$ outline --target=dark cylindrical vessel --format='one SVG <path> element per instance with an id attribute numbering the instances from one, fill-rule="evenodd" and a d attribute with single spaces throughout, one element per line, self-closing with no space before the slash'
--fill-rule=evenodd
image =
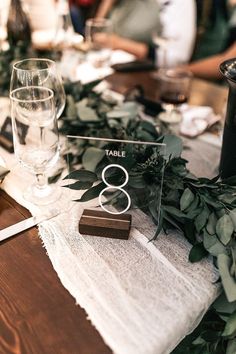
<path id="1" fill-rule="evenodd" d="M 221 153 L 220 168 L 220 173 L 222 178 L 226 178 L 231 176 L 236 175 L 236 58 L 234 58 L 223 62 L 220 66 L 220 70 L 221 72 L 228 82 L 229 88 L 227 107 L 224 129 L 223 136 L 223 140 Z"/>

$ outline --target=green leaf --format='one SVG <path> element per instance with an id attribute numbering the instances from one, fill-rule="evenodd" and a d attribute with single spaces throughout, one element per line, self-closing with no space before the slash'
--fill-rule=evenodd
<path id="1" fill-rule="evenodd" d="M 147 121 L 141 121 L 140 123 L 140 127 L 142 127 L 142 129 L 146 130 L 146 131 L 155 136 L 158 136 L 156 128 L 153 124 Z"/>
<path id="2" fill-rule="evenodd" d="M 82 202 L 86 202 L 89 201 L 98 197 L 101 191 L 105 188 L 105 184 L 102 182 L 95 186 L 94 186 L 88 190 L 82 195 L 80 199 L 74 201 Z"/>
<path id="3" fill-rule="evenodd" d="M 62 187 L 68 188 L 74 190 L 85 190 L 91 188 L 93 184 L 92 182 L 84 181 L 78 181 L 72 184 L 65 185 Z"/>
<path id="4" fill-rule="evenodd" d="M 207 231 L 210 235 L 214 235 L 216 232 L 216 228 L 217 218 L 214 212 L 212 212 L 209 216 L 207 225 L 206 227 Z"/>
<path id="5" fill-rule="evenodd" d="M 236 339 L 233 339 L 229 341 L 227 347 L 226 354 L 235 354 L 236 352 Z"/>
<path id="6" fill-rule="evenodd" d="M 164 144 L 166 144 L 166 155 L 169 156 L 174 157 L 178 157 L 181 155 L 183 147 L 182 142 L 182 140 L 178 137 L 174 135 L 165 135 L 163 141 Z"/>
<path id="7" fill-rule="evenodd" d="M 231 260 L 229 256 L 225 254 L 219 254 L 217 258 L 217 262 L 222 283 L 228 300 L 230 302 L 236 301 L 236 283 L 235 279 L 231 276 L 230 271 L 231 264 Z"/>
<path id="8" fill-rule="evenodd" d="M 192 343 L 192 344 L 197 345 L 207 344 L 206 343 L 206 342 L 203 338 L 202 339 L 200 335 L 199 337 L 195 339 Z"/>
<path id="9" fill-rule="evenodd" d="M 111 111 L 106 114 L 107 118 L 112 119 L 118 119 L 126 117 L 129 117 L 129 112 L 118 109 L 115 109 Z"/>
<path id="10" fill-rule="evenodd" d="M 154 236 L 152 240 L 151 238 L 151 241 L 156 239 L 159 235 L 163 228 L 163 211 L 164 210 L 160 209 L 159 221 L 158 218 L 158 215 L 155 215 L 154 220 L 155 218 L 156 222 L 158 220 L 158 227 L 157 228 Z"/>
<path id="11" fill-rule="evenodd" d="M 229 214 L 232 221 L 234 227 L 234 231 L 236 231 L 236 209 L 232 209 L 234 210 L 231 210 Z"/>
<path id="12" fill-rule="evenodd" d="M 137 116 L 138 112 L 138 107 L 137 103 L 133 102 L 125 102 L 117 107 L 116 107 L 111 111 L 106 114 L 107 118 L 110 119 L 115 119 L 126 118 L 133 119 Z"/>
<path id="13" fill-rule="evenodd" d="M 222 204 L 217 200 L 216 201 L 215 196 L 213 200 L 211 196 L 204 194 L 202 194 L 201 197 L 206 203 L 216 209 L 218 209 L 222 208 Z M 208 187 L 209 189 L 209 186 Z"/>
<path id="14" fill-rule="evenodd" d="M 201 260 L 208 255 L 208 253 L 205 249 L 202 242 L 193 246 L 190 252 L 189 257 L 189 261 L 193 263 Z"/>
<path id="15" fill-rule="evenodd" d="M 235 336 L 236 336 L 236 310 L 229 318 L 225 326 L 224 330 L 222 334 L 223 337 L 227 337 L 231 338 Z"/>
<path id="16" fill-rule="evenodd" d="M 203 242 L 204 246 L 209 253 L 213 256 L 217 256 L 220 254 L 227 253 L 227 252 L 224 246 L 218 239 L 216 235 L 211 235 L 205 230 L 204 229 L 203 238 Z"/>
<path id="17" fill-rule="evenodd" d="M 81 170 L 77 170 L 73 171 L 70 173 L 65 177 L 64 176 L 64 180 L 67 179 L 72 179 L 79 180 L 83 182 L 94 182 L 98 180 L 97 175 L 93 172 L 86 170 L 79 169 Z"/>
<path id="18" fill-rule="evenodd" d="M 0 166 L 0 181 L 3 180 L 3 179 L 10 171 L 4 167 L 2 166 Z"/>
<path id="19" fill-rule="evenodd" d="M 196 194 L 194 201 L 191 204 L 185 211 L 187 214 L 186 214 L 189 218 L 194 220 L 195 217 L 200 214 L 201 210 L 201 207 L 199 205 L 199 198 Z"/>
<path id="20" fill-rule="evenodd" d="M 183 211 L 189 207 L 194 200 L 194 195 L 190 189 L 188 188 L 186 188 L 183 193 L 180 200 L 180 209 Z"/>
<path id="21" fill-rule="evenodd" d="M 220 178 L 220 174 L 217 175 L 210 180 L 212 183 L 216 183 Z"/>
<path id="22" fill-rule="evenodd" d="M 171 226 L 175 228 L 181 232 L 182 232 L 182 229 L 181 228 L 173 217 L 165 212 L 164 210 L 163 212 L 163 220 L 167 221 L 167 223 L 171 225 Z"/>
<path id="23" fill-rule="evenodd" d="M 196 242 L 196 235 L 194 223 L 193 221 L 187 221 L 186 223 L 185 221 L 184 228 L 184 232 L 185 236 L 192 245 Z"/>
<path id="24" fill-rule="evenodd" d="M 227 192 L 218 196 L 219 200 L 225 204 L 233 204 L 235 202 L 236 198 L 234 194 L 233 195 L 232 191 L 228 191 L 230 192 Z"/>
<path id="25" fill-rule="evenodd" d="M 67 95 L 66 99 L 67 103 L 66 108 L 66 116 L 68 120 L 73 120 L 77 119 L 77 111 L 75 103 L 75 101 L 72 95 Z"/>
<path id="26" fill-rule="evenodd" d="M 130 186 L 134 188 L 140 189 L 145 188 L 146 183 L 145 182 L 143 178 L 142 174 L 136 175 L 132 175 L 130 174 L 128 183 L 129 185 Z"/>
<path id="27" fill-rule="evenodd" d="M 170 214 L 179 218 L 183 218 L 188 219 L 188 218 L 183 212 L 176 208 L 172 206 L 163 205 L 163 209 Z"/>
<path id="28" fill-rule="evenodd" d="M 235 245 L 232 247 L 231 248 L 232 264 L 230 270 L 230 272 L 231 276 L 235 278 L 236 280 L 236 249 Z"/>
<path id="29" fill-rule="evenodd" d="M 236 301 L 232 302 L 228 302 L 227 298 L 226 297 L 225 293 L 222 293 L 216 300 L 213 305 L 214 309 L 219 313 L 226 314 L 231 314 L 236 311 Z"/>
<path id="30" fill-rule="evenodd" d="M 55 174 L 49 177 L 48 178 L 48 182 L 49 184 L 56 183 L 59 179 L 60 178 L 63 171 L 63 168 L 61 168 L 57 170 Z"/>
<path id="31" fill-rule="evenodd" d="M 236 176 L 233 176 L 229 177 L 225 179 L 222 180 L 222 182 L 223 184 L 236 186 Z"/>
<path id="32" fill-rule="evenodd" d="M 210 211 L 209 210 L 207 206 L 204 206 L 202 210 L 199 215 L 196 216 L 195 221 L 195 225 L 197 232 L 200 232 L 206 224 L 207 221 L 209 216 Z"/>
<path id="33" fill-rule="evenodd" d="M 103 158 L 105 155 L 105 151 L 101 149 L 93 147 L 89 147 L 85 152 L 83 155 L 82 159 L 82 163 L 85 169 L 93 172 L 95 171 L 98 164 Z"/>
<path id="34" fill-rule="evenodd" d="M 210 342 L 214 342 L 212 343 L 216 342 L 219 337 L 219 332 L 211 330 L 206 330 L 208 331 L 204 331 L 201 335 L 201 336 L 205 341 Z"/>
<path id="35" fill-rule="evenodd" d="M 96 122 L 100 120 L 98 115 L 97 114 L 95 110 L 90 107 L 87 106 L 87 99 L 84 99 L 82 100 L 76 104 L 78 112 L 78 115 L 81 121 L 90 122 Z"/>
<path id="36" fill-rule="evenodd" d="M 227 245 L 229 242 L 231 238 L 234 228 L 232 221 L 229 215 L 225 214 L 217 221 L 216 228 L 216 232 L 219 238 L 224 245 Z"/>
<path id="37" fill-rule="evenodd" d="M 214 245 L 217 241 L 219 242 L 216 236 L 217 235 L 211 235 L 207 232 L 206 228 L 203 233 L 203 240 L 204 246 L 207 250 Z M 224 247 L 223 244 L 222 246 Z"/>

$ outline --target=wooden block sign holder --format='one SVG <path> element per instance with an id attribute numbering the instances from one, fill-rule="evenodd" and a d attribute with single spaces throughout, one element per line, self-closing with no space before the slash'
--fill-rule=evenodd
<path id="1" fill-rule="evenodd" d="M 79 232 L 86 235 L 97 236 L 109 238 L 114 238 L 126 240 L 128 239 L 131 227 L 131 222 L 132 218 L 130 214 L 111 214 L 107 212 L 99 210 L 95 210 L 85 209 L 80 219 L 79 224 Z"/>

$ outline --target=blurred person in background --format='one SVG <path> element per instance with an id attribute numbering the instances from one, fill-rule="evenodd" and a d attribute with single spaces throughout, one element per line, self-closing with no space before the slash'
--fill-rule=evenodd
<path id="1" fill-rule="evenodd" d="M 81 34 L 84 35 L 85 22 L 89 17 L 93 17 L 95 14 L 99 1 L 97 0 L 69 0 L 70 10 L 72 23 L 74 28 L 76 32 Z"/>
<path id="2" fill-rule="evenodd" d="M 221 52 L 226 49 L 227 43 L 229 36 L 229 12 L 227 0 L 196 0 L 197 12 L 197 35 L 195 47 L 193 55 L 191 60 L 196 60 L 210 56 Z"/>
<path id="3" fill-rule="evenodd" d="M 57 13 L 55 5 L 56 7 L 57 0 L 21 0 L 22 5 L 24 10 L 29 18 L 32 31 L 45 30 L 49 30 L 53 29 L 55 30 L 57 23 Z"/>
<path id="4" fill-rule="evenodd" d="M 139 59 L 150 59 L 156 62 L 157 66 L 161 61 L 161 50 L 160 46 L 155 44 L 155 36 L 171 42 L 168 48 L 169 66 L 188 62 L 191 57 L 195 40 L 196 28 L 196 15 L 195 0 L 172 0 L 168 1 L 164 0 L 101 0 L 95 17 L 103 17 L 110 18 L 113 24 L 112 45 L 112 49 L 122 49 L 134 55 Z"/>
<path id="5" fill-rule="evenodd" d="M 197 55 L 193 57 L 193 61 L 187 66 L 192 72 L 196 76 L 204 79 L 208 79 L 217 80 L 222 78 L 222 77 L 219 71 L 219 66 L 223 61 L 236 57 L 236 0 L 228 0 L 227 3 L 228 19 L 227 23 L 221 23 L 222 27 L 216 33 L 214 39 L 212 39 L 212 42 L 207 41 L 201 46 L 206 48 L 205 55 Z M 209 51 L 207 51 L 206 43 L 209 42 Z M 222 3 L 224 2 L 226 5 L 226 1 L 220 2 L 222 7 Z M 204 42 L 204 36 L 200 39 Z M 213 54 L 210 50 L 214 48 Z M 205 3 L 210 0 L 204 0 Z M 219 43 L 216 42 L 218 37 Z M 202 58 L 198 60 L 194 60 L 198 58 Z M 195 46 L 198 47 L 198 42 Z M 196 54 L 198 49 L 196 48 Z M 212 5 L 214 3 L 211 1 Z M 212 37 L 214 34 L 212 32 Z"/>
<path id="6" fill-rule="evenodd" d="M 219 67 L 222 62 L 228 59 L 235 58 L 236 61 L 236 40 L 227 50 L 223 52 L 207 58 L 192 62 L 188 65 L 185 67 L 188 68 L 194 75 L 194 76 L 205 79 L 213 80 L 217 80 L 222 78 L 222 76 L 219 71 Z"/>

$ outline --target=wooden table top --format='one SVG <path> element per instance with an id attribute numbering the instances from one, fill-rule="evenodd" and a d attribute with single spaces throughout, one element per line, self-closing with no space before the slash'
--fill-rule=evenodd
<path id="1" fill-rule="evenodd" d="M 61 284 L 54 270 L 38 236 L 37 228 L 33 228 L 0 244 L 0 354 L 111 354 L 112 352 L 106 345 L 99 334 L 86 317 L 86 313 L 80 306 L 76 306 L 74 299 Z M 191 93 L 190 104 L 208 105 L 212 106 L 216 113 L 221 113 L 227 97 L 227 88 L 218 86 L 199 80 L 194 80 Z M 111 76 L 108 80 L 116 91 L 124 93 L 131 87 L 141 83 L 145 89 L 146 95 L 152 99 L 158 99 L 158 81 L 152 77 L 152 73 L 141 72 L 129 74 L 120 73 Z M 15 223 L 30 216 L 30 213 L 2 191 L 0 191 L 0 229 Z"/>

